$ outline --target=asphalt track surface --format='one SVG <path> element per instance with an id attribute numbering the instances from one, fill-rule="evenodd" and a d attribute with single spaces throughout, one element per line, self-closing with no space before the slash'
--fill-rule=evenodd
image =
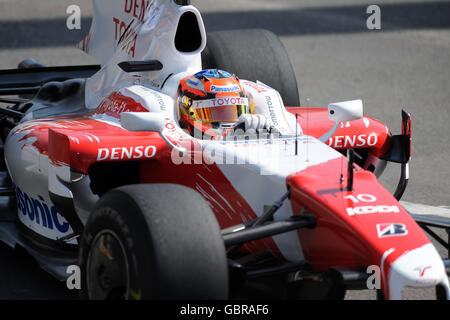
<path id="1" fill-rule="evenodd" d="M 366 9 L 374 1 L 350 0 L 342 1 L 326 0 L 232 0 L 226 1 L 192 0 L 202 13 L 207 31 L 246 28 L 263 28 L 271 30 L 280 37 L 288 51 L 298 80 L 302 106 L 324 107 L 330 102 L 357 99 L 363 99 L 365 114 L 385 122 L 395 134 L 400 132 L 400 111 L 403 107 L 413 115 L 413 144 L 410 182 L 402 200 L 437 207 L 450 206 L 449 190 L 450 186 L 450 149 L 448 141 L 450 134 L 449 82 L 450 76 L 450 1 L 375 1 L 381 7 L 381 30 L 368 30 L 366 26 Z M 0 69 L 15 68 L 22 59 L 32 57 L 50 66 L 97 63 L 93 59 L 72 46 L 88 32 L 92 12 L 91 0 L 0 0 Z M 0 243 L 0 299 L 75 299 L 77 294 L 66 289 L 64 284 L 56 281 L 39 268 L 29 256 L 19 250 L 12 250 Z M 66 8 L 73 3 L 80 6 L 82 15 L 81 30 L 67 30 L 66 25 Z M 380 181 L 393 190 L 399 174 L 399 167 L 393 166 L 386 170 Z M 407 299 L 433 299 L 433 290 L 407 291 Z M 348 292 L 345 299 L 375 299 L 374 291 Z M 444 254 L 443 248 L 438 249 Z"/>

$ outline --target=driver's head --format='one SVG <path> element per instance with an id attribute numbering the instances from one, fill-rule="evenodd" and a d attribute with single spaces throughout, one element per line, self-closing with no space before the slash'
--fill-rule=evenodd
<path id="1" fill-rule="evenodd" d="M 181 80 L 178 90 L 178 97 L 177 101 L 179 110 L 180 120 L 181 121 L 191 125 L 195 122 L 214 126 L 231 124 L 237 121 L 240 115 L 249 112 L 249 105 L 248 100 L 238 78 L 233 74 L 222 70 L 212 69 L 207 69 L 199 72 L 191 76 L 186 77 Z"/>

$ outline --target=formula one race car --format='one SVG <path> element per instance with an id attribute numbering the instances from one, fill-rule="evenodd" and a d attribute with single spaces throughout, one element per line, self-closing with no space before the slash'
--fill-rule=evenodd
<path id="1" fill-rule="evenodd" d="M 450 286 L 446 271 L 448 260 L 443 260 L 420 226 L 450 227 L 448 222 L 410 215 L 398 201 L 406 188 L 411 146 L 411 116 L 402 112 L 402 133 L 394 136 L 383 123 L 363 115 L 361 100 L 330 103 L 328 108 L 301 108 L 296 79 L 284 46 L 273 33 L 262 30 L 240 30 L 206 33 L 200 13 L 185 0 L 94 0 L 94 17 L 90 32 L 79 47 L 99 60 L 100 65 L 84 66 L 46 67 L 31 59 L 22 62 L 17 70 L 0 70 L 1 113 L 1 136 L 4 152 L 1 177 L 0 239 L 11 246 L 22 246 L 37 260 L 42 268 L 61 280 L 66 279 L 68 266 L 77 265 L 81 271 L 81 297 L 93 299 L 148 299 L 157 298 L 222 299 L 242 297 L 249 288 L 266 287 L 274 298 L 307 299 L 342 299 L 347 289 L 366 289 L 369 280 L 368 267 L 379 270 L 374 283 L 381 299 L 401 299 L 403 287 L 436 287 L 437 298 L 450 299 Z M 400 182 L 393 196 L 378 180 L 388 162 L 401 163 Z"/>

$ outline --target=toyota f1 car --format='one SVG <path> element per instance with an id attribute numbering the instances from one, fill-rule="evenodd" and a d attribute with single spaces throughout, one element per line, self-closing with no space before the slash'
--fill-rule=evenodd
<path id="1" fill-rule="evenodd" d="M 381 299 L 401 299 L 403 287 L 436 287 L 437 298 L 449 299 L 448 260 L 443 259 L 425 234 L 429 226 L 448 228 L 449 222 L 409 214 L 399 202 L 407 184 L 411 145 L 411 116 L 402 112 L 402 134 L 395 135 L 382 123 L 363 114 L 361 100 L 330 103 L 328 108 L 301 108 L 295 75 L 283 45 L 273 33 L 263 30 L 240 30 L 206 33 L 200 12 L 185 0 L 94 0 L 94 15 L 90 32 L 78 46 L 99 60 L 100 65 L 47 67 L 31 59 L 22 62 L 17 69 L 0 71 L 1 133 L 4 153 L 1 176 L 0 239 L 11 246 L 22 246 L 37 260 L 42 268 L 61 280 L 66 279 L 68 266 L 77 265 L 81 268 L 81 297 L 93 299 L 118 299 L 189 298 L 224 299 L 238 297 L 252 284 L 269 286 L 272 297 L 295 299 L 341 299 L 349 289 L 366 289 L 371 280 L 366 270 L 376 270 L 374 284 Z M 202 123 L 192 124 L 193 134 L 181 125 L 177 99 L 181 80 L 193 74 L 207 82 L 218 69 L 238 75 L 240 85 L 254 104 L 254 112 L 270 120 L 271 129 L 242 135 L 229 128 L 226 134 L 206 138 Z M 401 164 L 400 183 L 393 195 L 377 181 L 388 162 Z M 209 100 L 209 108 L 225 105 L 230 98 L 226 94 Z M 225 86 L 216 88 L 216 92 L 228 92 L 234 89 Z M 444 246 L 449 245 L 432 233 Z"/>

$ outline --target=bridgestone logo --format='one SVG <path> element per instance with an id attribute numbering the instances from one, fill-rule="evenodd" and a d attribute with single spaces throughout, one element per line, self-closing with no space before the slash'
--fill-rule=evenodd
<path id="1" fill-rule="evenodd" d="M 365 214 L 378 213 L 396 213 L 400 212 L 399 208 L 395 205 L 391 206 L 382 205 L 378 205 L 376 206 L 364 206 L 352 208 L 348 208 L 346 209 L 347 213 L 349 216 Z"/>

